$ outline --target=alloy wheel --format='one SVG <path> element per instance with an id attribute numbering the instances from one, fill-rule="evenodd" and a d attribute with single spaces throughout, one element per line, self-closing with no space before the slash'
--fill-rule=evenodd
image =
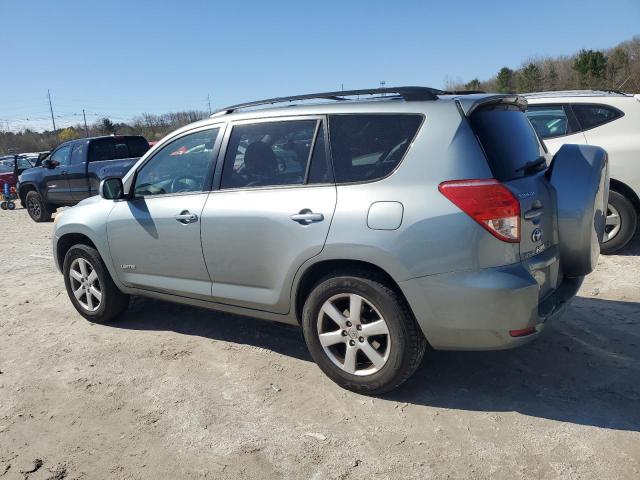
<path id="1" fill-rule="evenodd" d="M 39 217 L 41 212 L 41 209 L 40 204 L 36 199 L 32 198 L 30 198 L 27 206 L 30 213 L 35 217 Z"/>
<path id="2" fill-rule="evenodd" d="M 100 307 L 102 299 L 102 288 L 96 271 L 89 261 L 80 257 L 73 261 L 69 270 L 69 276 L 73 293 L 76 299 L 83 309 L 89 312 L 94 312 Z"/>
<path id="3" fill-rule="evenodd" d="M 361 296 L 353 293 L 345 293 L 333 296 L 324 302 L 318 315 L 317 322 L 317 330 L 320 343 L 325 353 L 332 362 L 342 370 L 350 374 L 361 376 L 371 375 L 379 371 L 387 362 L 391 348 L 391 340 L 387 323 L 381 314 L 368 300 Z"/>
<path id="4" fill-rule="evenodd" d="M 603 239 L 603 244 L 611 240 L 620 232 L 621 226 L 621 220 L 619 212 L 613 205 L 609 203 L 607 207 L 607 212 L 606 217 L 604 238 Z"/>

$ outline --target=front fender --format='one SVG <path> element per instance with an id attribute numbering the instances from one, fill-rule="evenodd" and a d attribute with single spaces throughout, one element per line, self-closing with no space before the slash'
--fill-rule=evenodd
<path id="1" fill-rule="evenodd" d="M 89 239 L 98 251 L 114 282 L 120 287 L 110 252 L 107 235 L 107 223 L 108 217 L 115 204 L 113 201 L 93 197 L 74 207 L 67 208 L 60 213 L 56 221 L 52 238 L 54 260 L 59 271 L 63 260 L 59 256 L 58 247 L 61 240 L 70 235 L 83 236 Z"/>

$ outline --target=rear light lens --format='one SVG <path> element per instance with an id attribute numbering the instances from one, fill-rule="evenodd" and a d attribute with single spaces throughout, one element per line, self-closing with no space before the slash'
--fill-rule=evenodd
<path id="1" fill-rule="evenodd" d="M 521 337 L 530 335 L 536 333 L 536 328 L 534 327 L 527 327 L 529 328 L 514 330 L 510 330 L 509 333 L 511 337 Z"/>
<path id="2" fill-rule="evenodd" d="M 440 184 L 438 188 L 443 195 L 498 239 L 506 242 L 515 243 L 520 242 L 520 204 L 511 191 L 498 181 L 494 179 L 475 179 L 473 180 L 447 181 Z"/>

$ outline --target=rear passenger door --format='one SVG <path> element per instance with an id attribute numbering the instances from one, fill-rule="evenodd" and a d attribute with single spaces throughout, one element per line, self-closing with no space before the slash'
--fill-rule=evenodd
<path id="1" fill-rule="evenodd" d="M 292 117 L 274 120 L 237 122 L 231 125 L 225 140 L 226 149 L 223 162 L 219 162 L 214 183 L 220 187 L 210 194 L 202 214 L 202 246 L 207 268 L 212 278 L 212 297 L 216 302 L 279 313 L 288 313 L 293 276 L 305 261 L 321 252 L 327 236 L 336 204 L 336 191 L 329 159 L 326 127 L 324 117 L 309 117 Z"/>
<path id="2" fill-rule="evenodd" d="M 539 137 L 543 139 L 547 148 L 552 155 L 556 153 L 563 144 L 587 144 L 586 136 L 580 130 L 580 126 L 569 105 L 555 104 L 540 104 L 538 105 L 529 105 L 526 114 L 537 133 Z"/>

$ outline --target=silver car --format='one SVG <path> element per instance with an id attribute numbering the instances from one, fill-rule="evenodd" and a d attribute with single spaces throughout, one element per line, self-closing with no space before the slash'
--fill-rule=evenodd
<path id="1" fill-rule="evenodd" d="M 73 306 L 92 322 L 108 322 L 126 310 L 131 295 L 140 295 L 301 326 L 309 351 L 321 369 L 340 386 L 363 393 L 379 394 L 399 386 L 419 367 L 427 346 L 445 350 L 486 350 L 516 347 L 538 336 L 550 319 L 562 311 L 596 263 L 604 228 L 609 183 L 607 153 L 599 147 L 566 145 L 551 159 L 525 115 L 526 101 L 517 95 L 447 93 L 423 87 L 401 87 L 285 97 L 232 106 L 168 135 L 143 156 L 124 178 L 104 179 L 98 195 L 62 212 L 56 219 L 52 248 Z M 287 107 L 270 106 L 285 101 Z"/>

